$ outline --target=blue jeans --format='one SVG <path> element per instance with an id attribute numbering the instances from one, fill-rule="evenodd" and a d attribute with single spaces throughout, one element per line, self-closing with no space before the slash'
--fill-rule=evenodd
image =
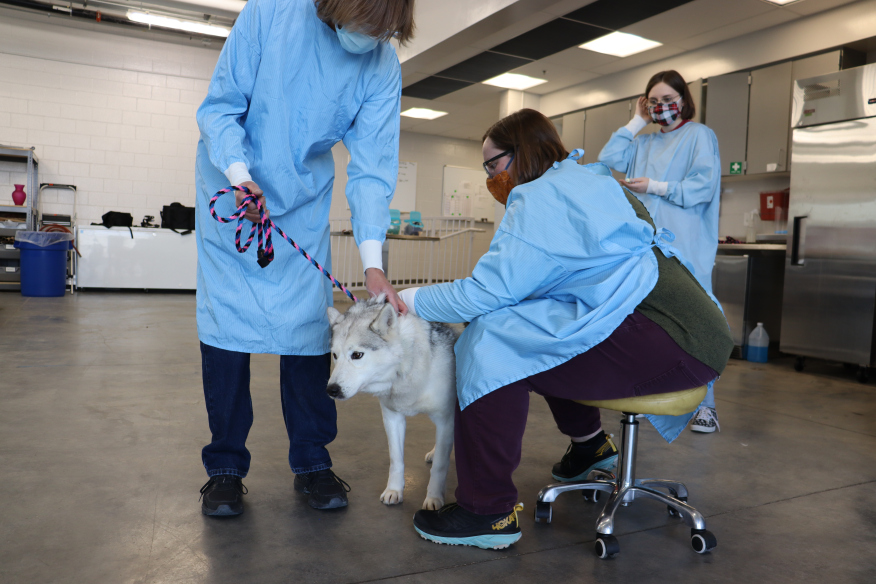
<path id="1" fill-rule="evenodd" d="M 250 354 L 230 351 L 207 345 L 202 342 L 201 346 L 204 391 L 212 442 L 202 449 L 202 459 L 208 476 L 228 474 L 244 478 L 248 473 L 251 455 L 244 445 L 253 422 L 253 412 L 250 391 Z M 284 419 L 290 443 L 289 462 L 292 472 L 298 474 L 331 468 L 332 464 L 326 446 L 335 439 L 337 432 L 337 416 L 335 403 L 326 393 L 330 368 L 330 355 L 316 356 L 281 356 L 281 399 Z"/>

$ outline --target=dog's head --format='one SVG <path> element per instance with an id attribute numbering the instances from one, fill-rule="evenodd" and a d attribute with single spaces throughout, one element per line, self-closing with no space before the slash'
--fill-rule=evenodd
<path id="1" fill-rule="evenodd" d="M 387 393 L 391 388 L 396 372 L 400 351 L 398 329 L 398 316 L 392 305 L 386 302 L 385 295 L 355 303 L 344 315 L 330 306 L 327 311 L 332 331 L 332 356 L 334 368 L 327 389 L 328 395 L 334 399 L 343 400 L 348 399 L 360 391 L 375 394 Z"/>

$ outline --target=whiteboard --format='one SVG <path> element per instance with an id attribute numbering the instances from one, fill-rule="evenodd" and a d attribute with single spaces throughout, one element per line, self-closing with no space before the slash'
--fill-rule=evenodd
<path id="1" fill-rule="evenodd" d="M 451 166 L 443 166 L 442 212 L 443 216 L 466 217 L 473 217 L 477 220 L 494 221 L 495 212 L 494 201 L 486 187 L 486 176 L 483 169 L 475 169 Z"/>
<path id="2" fill-rule="evenodd" d="M 403 212 L 409 212 L 417 209 L 416 208 L 417 163 L 400 161 L 396 189 L 390 207 Z"/>

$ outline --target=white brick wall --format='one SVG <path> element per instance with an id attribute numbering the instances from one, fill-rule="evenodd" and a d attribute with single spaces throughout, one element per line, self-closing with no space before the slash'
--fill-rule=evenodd
<path id="1" fill-rule="evenodd" d="M 161 207 L 175 201 L 193 206 L 195 194 L 195 153 L 199 134 L 194 113 L 204 97 L 219 51 L 63 26 L 57 18 L 36 20 L 8 10 L 0 10 L 0 144 L 35 148 L 40 161 L 39 181 L 77 185 L 77 208 L 80 223 L 97 222 L 107 210 L 131 212 L 137 225 L 146 213 L 158 217 Z M 11 201 L 12 184 L 24 182 L 23 165 L 0 162 L 0 201 Z M 43 211 L 49 213 L 71 213 L 72 199 L 69 191 L 47 190 L 43 194 Z"/>

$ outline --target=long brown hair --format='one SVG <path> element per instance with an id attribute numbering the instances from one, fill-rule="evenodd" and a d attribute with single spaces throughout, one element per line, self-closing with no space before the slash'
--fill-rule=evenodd
<path id="1" fill-rule="evenodd" d="M 646 87 L 645 96 L 647 100 L 652 88 L 659 83 L 665 83 L 677 92 L 683 98 L 683 106 L 680 113 L 680 117 L 685 120 L 691 120 L 695 115 L 696 110 L 693 98 L 688 86 L 682 76 L 676 70 L 667 70 L 655 74 L 649 81 Z"/>
<path id="2" fill-rule="evenodd" d="M 569 153 L 565 148 L 555 127 L 550 120 L 538 111 L 530 109 L 522 109 L 502 119 L 489 128 L 484 135 L 483 142 L 488 138 L 500 149 L 514 151 L 514 160 L 508 172 L 516 185 L 528 183 L 540 177 L 556 162 L 564 160 L 568 157 Z"/>
<path id="3" fill-rule="evenodd" d="M 412 39 L 414 31 L 414 0 L 314 0 L 319 18 L 326 22 L 385 41 L 395 37 L 402 46 Z"/>

